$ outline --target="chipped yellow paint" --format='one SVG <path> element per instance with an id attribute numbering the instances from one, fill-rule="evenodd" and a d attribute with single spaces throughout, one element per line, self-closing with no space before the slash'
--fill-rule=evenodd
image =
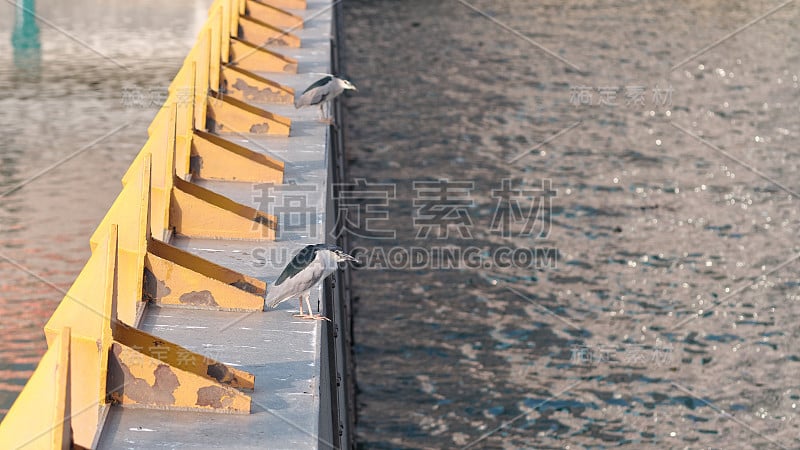
<path id="1" fill-rule="evenodd" d="M 192 237 L 200 237 L 224 239 L 274 240 L 277 229 L 277 221 L 275 217 L 252 208 L 235 202 L 223 196 L 191 183 L 176 178 L 170 210 L 170 224 L 177 233 Z"/>
<path id="2" fill-rule="evenodd" d="M 298 30 L 302 30 L 304 25 L 302 17 L 293 14 L 278 7 L 264 3 L 251 0 L 247 0 L 247 15 L 241 18 L 250 17 L 262 23 L 268 24 L 286 31 Z"/>
<path id="3" fill-rule="evenodd" d="M 207 132 L 209 122 L 222 131 L 249 132 L 289 136 L 291 120 L 245 103 L 292 103 L 294 91 L 253 72 L 297 73 L 298 60 L 258 47 L 264 43 L 300 47 L 300 39 L 290 31 L 304 27 L 302 18 L 283 9 L 306 9 L 306 0 L 214 0 L 197 40 L 170 86 L 167 99 L 148 128 L 148 139 L 123 178 L 123 189 L 90 239 L 92 255 L 44 328 L 49 349 L 0 427 L 0 449 L 26 445 L 32 448 L 95 448 L 109 407 L 108 400 L 128 406 L 249 413 L 251 398 L 233 388 L 254 389 L 254 376 L 131 327 L 141 315 L 145 289 L 162 303 L 233 310 L 262 311 L 266 284 L 163 243 L 174 232 L 189 236 L 274 241 L 277 228 L 276 218 L 186 181 L 192 177 L 221 180 L 283 183 L 284 163 Z"/>
<path id="4" fill-rule="evenodd" d="M 253 103 L 270 103 L 293 104 L 295 94 L 293 89 L 246 71 L 240 70 L 232 66 L 223 66 L 221 72 L 221 81 L 223 88 L 224 95 L 230 98 L 234 98 L 241 101 Z"/>
<path id="5" fill-rule="evenodd" d="M 40 449 L 71 449 L 71 427 L 70 412 L 67 393 L 70 388 L 69 364 L 70 346 L 70 329 L 67 327 L 62 330 L 42 358 L 33 374 L 15 401 L 5 418 L 0 424 L 0 448 L 9 449 L 21 448 Z M 43 416 L 49 416 L 49 420 L 42 420 Z"/>
<path id="6" fill-rule="evenodd" d="M 272 113 L 234 98 L 222 96 L 221 98 L 210 99 L 208 107 L 209 131 L 220 133 L 235 133 L 239 134 L 246 133 L 289 136 L 291 127 L 291 119 L 277 114 Z"/>
<path id="7" fill-rule="evenodd" d="M 245 182 L 283 184 L 284 163 L 267 155 L 251 151 L 247 148 L 210 133 L 196 131 L 192 145 L 192 172 L 194 176 L 204 179 L 227 180 Z"/>
<path id="8" fill-rule="evenodd" d="M 193 308 L 244 311 L 263 311 L 266 283 L 215 264 L 165 243 L 151 240 L 146 258 L 145 295 L 151 300 L 161 304 L 176 305 Z"/>
<path id="9" fill-rule="evenodd" d="M 181 346 L 119 322 L 113 322 L 115 341 L 127 346 L 145 355 L 163 362 L 175 368 L 239 389 L 254 390 L 255 376 L 247 372 L 231 367 L 211 358 L 192 352 Z M 150 374 L 145 373 L 145 377 L 152 385 L 156 378 Z"/>
<path id="10" fill-rule="evenodd" d="M 264 214 L 174 176 L 172 155 L 179 153 L 174 124 L 178 124 L 178 118 L 163 117 L 167 124 L 154 124 L 148 143 L 137 158 L 123 180 L 126 185 L 130 182 L 136 167 L 144 156 L 149 154 L 153 156 L 151 201 L 152 233 L 157 239 L 165 239 L 172 230 L 186 235 L 221 238 L 258 239 L 274 240 L 276 225 L 274 217 Z M 199 140 L 196 145 L 189 140 L 189 156 L 193 153 L 199 158 L 209 158 L 208 163 L 203 163 L 210 178 L 221 179 L 231 179 L 229 175 L 239 169 L 243 170 L 241 179 L 269 182 L 282 180 L 283 163 L 251 151 L 204 132 L 198 132 Z M 230 100 L 231 107 L 225 110 L 226 116 L 237 109 L 237 100 Z M 275 127 L 284 126 L 279 116 L 271 116 Z M 181 182 L 182 191 L 174 188 L 176 182 Z M 177 114 L 177 104 L 169 109 Z M 210 167 L 212 163 L 220 165 L 220 169 Z M 167 141 L 159 147 L 158 141 Z M 199 221 L 196 225 L 191 223 L 194 219 Z M 221 178 L 226 171 L 229 177 Z"/>
<path id="11" fill-rule="evenodd" d="M 298 63 L 296 59 L 281 55 L 277 53 L 266 50 L 257 46 L 235 38 L 231 38 L 230 43 L 230 61 L 228 65 L 252 72 L 273 72 L 293 74 L 297 73 Z"/>
<path id="12" fill-rule="evenodd" d="M 113 387 L 109 394 L 113 401 L 124 406 L 145 407 L 164 409 L 198 410 L 229 413 L 246 414 L 250 413 L 251 401 L 250 397 L 229 386 L 224 385 L 190 372 L 173 367 L 160 360 L 144 354 L 115 340 L 111 349 L 109 373 L 109 381 Z"/>
<path id="13" fill-rule="evenodd" d="M 306 0 L 258 0 L 262 3 L 275 7 L 285 9 L 307 9 L 307 4 Z"/>
<path id="14" fill-rule="evenodd" d="M 263 3 L 258 1 L 248 0 L 246 5 L 248 14 L 244 17 L 248 16 L 270 25 L 288 30 L 302 29 L 304 25 L 302 17 L 290 13 L 280 8 Z"/>
<path id="15" fill-rule="evenodd" d="M 185 251 L 166 243 L 155 241 L 150 241 L 148 248 L 150 252 L 184 267 L 189 268 L 208 277 L 216 279 L 223 283 L 233 285 L 249 285 L 245 290 L 260 295 L 265 295 L 267 284 L 257 278 L 251 277 L 211 262 L 189 252 Z"/>
<path id="16" fill-rule="evenodd" d="M 259 45 L 266 45 L 285 46 L 295 48 L 299 48 L 301 44 L 300 38 L 294 34 L 260 21 L 252 17 L 241 17 L 239 23 L 241 33 L 241 37 L 248 42 Z"/>

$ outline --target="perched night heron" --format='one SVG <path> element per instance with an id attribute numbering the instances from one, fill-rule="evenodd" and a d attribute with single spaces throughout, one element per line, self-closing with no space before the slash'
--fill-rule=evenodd
<path id="1" fill-rule="evenodd" d="M 266 300 L 270 308 L 274 308 L 279 304 L 296 296 L 300 303 L 299 313 L 294 317 L 319 320 L 330 320 L 323 316 L 312 314 L 312 309 L 310 303 L 310 290 L 338 269 L 338 263 L 348 261 L 356 261 L 356 259 L 345 252 L 340 248 L 334 245 L 324 244 L 313 244 L 305 247 L 293 257 L 266 295 Z M 303 300 L 308 308 L 308 314 L 303 313 Z"/>
<path id="2" fill-rule="evenodd" d="M 316 105 L 320 105 L 320 119 L 331 124 L 331 118 L 325 119 L 323 108 L 325 103 L 329 102 L 341 94 L 347 89 L 357 91 L 356 87 L 349 81 L 330 75 L 328 75 L 309 86 L 295 102 L 295 107 L 298 108 Z"/>

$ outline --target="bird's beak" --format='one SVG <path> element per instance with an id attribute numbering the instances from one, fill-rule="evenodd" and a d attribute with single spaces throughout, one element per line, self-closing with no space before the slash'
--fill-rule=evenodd
<path id="1" fill-rule="evenodd" d="M 359 90 L 354 86 L 352 86 L 352 90 L 353 90 L 357 92 Z"/>
<path id="2" fill-rule="evenodd" d="M 359 261 L 354 257 L 346 253 L 341 254 L 341 259 L 338 263 L 343 263 L 352 262 L 354 266 L 359 266 Z"/>

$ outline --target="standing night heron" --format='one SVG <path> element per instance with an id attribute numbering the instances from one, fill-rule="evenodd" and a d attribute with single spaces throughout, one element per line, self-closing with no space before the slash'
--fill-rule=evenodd
<path id="1" fill-rule="evenodd" d="M 299 313 L 294 317 L 319 320 L 330 320 L 324 316 L 312 314 L 312 310 L 310 302 L 310 290 L 338 269 L 338 263 L 348 261 L 355 261 L 357 260 L 337 246 L 326 244 L 313 244 L 305 247 L 295 255 L 266 294 L 266 300 L 270 308 L 274 308 L 279 304 L 296 296 L 300 303 Z M 304 300 L 308 309 L 308 314 L 303 313 L 303 304 Z"/>
<path id="2" fill-rule="evenodd" d="M 320 120 L 328 123 L 332 123 L 332 118 L 325 119 L 323 108 L 325 103 L 329 102 L 341 94 L 346 90 L 352 90 L 357 91 L 356 87 L 349 81 L 330 75 L 328 75 L 309 86 L 295 102 L 295 107 L 298 108 L 316 105 L 320 105 Z"/>

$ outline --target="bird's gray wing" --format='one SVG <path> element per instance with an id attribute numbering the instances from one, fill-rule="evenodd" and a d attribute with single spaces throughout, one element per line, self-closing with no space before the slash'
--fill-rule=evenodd
<path id="1" fill-rule="evenodd" d="M 305 247 L 298 252 L 284 269 L 276 281 L 274 285 L 281 285 L 286 280 L 295 276 L 314 261 L 317 249 L 316 246 L 310 245 Z"/>
<path id="2" fill-rule="evenodd" d="M 300 293 L 307 291 L 317 284 L 322 278 L 325 272 L 323 264 L 319 261 L 316 261 L 310 265 L 303 271 L 291 279 L 292 291 Z"/>
<path id="3" fill-rule="evenodd" d="M 332 76 L 327 76 L 318 80 L 307 88 L 306 89 L 302 94 L 305 94 L 315 89 L 326 85 L 332 82 L 333 78 Z"/>
<path id="4" fill-rule="evenodd" d="M 309 90 L 302 94 L 296 103 L 296 107 L 316 105 L 322 102 L 327 98 L 329 87 L 324 85 L 323 87 L 319 87 L 312 90 Z"/>
<path id="5" fill-rule="evenodd" d="M 303 270 L 279 284 L 277 283 L 272 286 L 267 294 L 266 300 L 268 303 L 269 307 L 274 307 L 281 302 L 301 294 L 310 289 L 320 281 L 325 273 L 325 267 L 318 258 Z"/>

